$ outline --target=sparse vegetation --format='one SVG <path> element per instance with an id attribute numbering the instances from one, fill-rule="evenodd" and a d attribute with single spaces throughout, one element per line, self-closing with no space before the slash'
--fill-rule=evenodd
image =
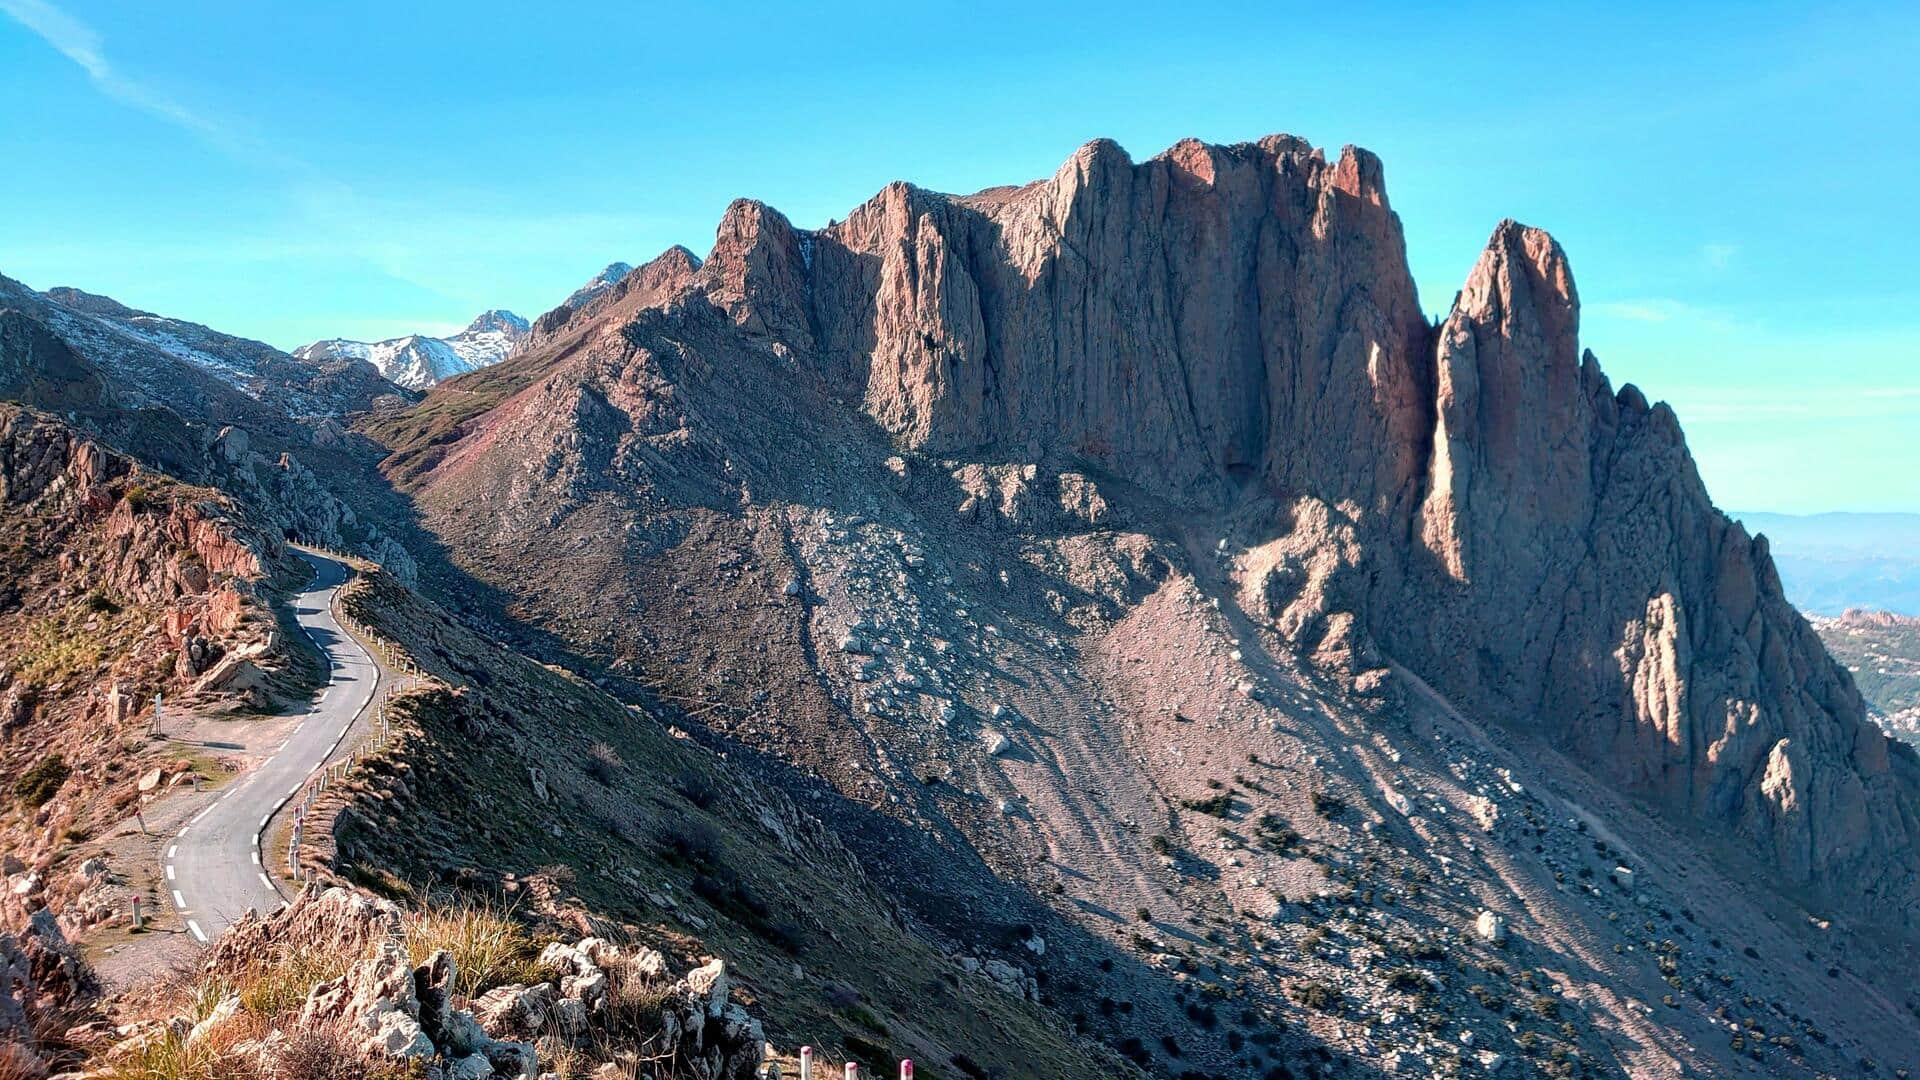
<path id="1" fill-rule="evenodd" d="M 54 753 L 43 758 L 17 779 L 14 785 L 14 794 L 28 807 L 37 808 L 50 801 L 70 776 L 71 770 L 61 753 Z"/>
<path id="2" fill-rule="evenodd" d="M 1322 981 L 1314 980 L 1296 984 L 1291 988 L 1290 993 L 1294 1000 L 1306 1007 L 1317 1011 L 1330 1013 L 1339 1011 L 1344 1002 L 1344 996 L 1339 988 Z"/>
<path id="3" fill-rule="evenodd" d="M 605 740 L 597 740 L 593 745 L 584 764 L 584 768 L 588 775 L 603 786 L 611 787 L 616 784 L 624 765 L 615 749 Z"/>
<path id="4" fill-rule="evenodd" d="M 1181 805 L 1186 809 L 1221 818 L 1228 817 L 1233 805 L 1233 794 L 1229 791 L 1222 791 L 1213 795 L 1195 799 L 1183 799 Z"/>
<path id="5" fill-rule="evenodd" d="M 1341 817 L 1347 810 L 1347 804 L 1339 797 L 1320 789 L 1315 789 L 1309 794 L 1310 802 L 1315 812 L 1325 819 L 1332 820 Z"/>
<path id="6" fill-rule="evenodd" d="M 532 935 L 506 911 L 469 897 L 429 906 L 411 916 L 406 923 L 406 942 L 411 959 L 418 965 L 435 951 L 445 949 L 455 962 L 457 992 L 471 997 L 507 983 L 538 981 L 537 946 Z"/>

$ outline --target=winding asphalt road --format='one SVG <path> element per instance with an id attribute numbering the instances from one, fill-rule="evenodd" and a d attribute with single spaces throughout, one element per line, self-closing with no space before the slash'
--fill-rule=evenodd
<path id="1" fill-rule="evenodd" d="M 285 900 L 267 875 L 263 859 L 276 868 L 285 866 L 286 851 L 264 851 L 261 846 L 268 824 L 311 775 L 324 764 L 375 696 L 382 674 L 371 654 L 339 626 L 330 609 L 336 590 L 349 578 L 346 566 L 334 560 L 299 551 L 316 572 L 313 582 L 293 600 L 298 625 L 330 661 L 329 681 L 285 743 L 196 815 L 166 846 L 163 857 L 165 887 L 194 939 L 206 944 L 250 908 L 263 913 L 279 908 Z"/>

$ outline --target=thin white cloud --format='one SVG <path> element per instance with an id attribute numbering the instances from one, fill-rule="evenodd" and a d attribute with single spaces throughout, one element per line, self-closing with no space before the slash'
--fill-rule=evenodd
<path id="1" fill-rule="evenodd" d="M 84 71 L 95 88 L 108 97 L 190 131 L 222 149 L 238 154 L 255 152 L 225 128 L 195 112 L 152 87 L 119 71 L 107 58 L 102 37 L 94 29 L 43 0 L 0 0 L 0 12 L 35 34 Z"/>

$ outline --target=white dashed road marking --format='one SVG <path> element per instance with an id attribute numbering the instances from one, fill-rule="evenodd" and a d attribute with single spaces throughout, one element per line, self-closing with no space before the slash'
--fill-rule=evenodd
<path id="1" fill-rule="evenodd" d="M 254 888 L 234 866 L 239 833 L 249 833 L 249 856 L 259 884 L 271 894 L 280 894 L 280 908 L 287 900 L 264 867 L 265 831 L 340 747 L 352 729 L 369 711 L 383 671 L 365 647 L 333 622 L 330 610 L 338 590 L 337 584 L 321 592 L 305 594 L 295 606 L 295 615 L 303 619 L 318 615 L 327 625 L 303 625 L 299 628 L 317 646 L 327 665 L 327 682 L 305 714 L 295 718 L 291 732 L 252 773 L 216 795 L 187 825 L 206 817 L 210 826 L 189 838 L 186 825 L 176 835 L 187 842 L 168 846 L 164 869 L 175 905 L 187 919 L 187 928 L 198 942 L 206 943 L 223 930 L 226 921 L 221 912 L 247 898 Z M 269 791 L 299 774 L 274 760 L 292 747 L 301 741 L 302 765 L 307 765 L 305 776 L 276 798 Z M 317 719 L 326 733 L 324 749 L 306 745 L 305 726 Z M 253 830 L 231 819 L 233 814 L 251 816 L 255 810 L 266 810 Z M 237 792 L 244 797 L 232 811 L 222 805 Z M 352 650 L 352 660 L 342 663 L 335 650 Z M 256 900 L 247 900 L 259 910 L 273 910 Z M 183 889 L 195 889 L 191 908 Z M 317 763 L 306 756 L 310 750 L 321 754 Z M 331 695 L 334 688 L 344 688 L 341 698 Z M 183 848 L 186 855 L 183 868 L 178 857 Z M 203 929 L 199 917 L 210 920 Z"/>

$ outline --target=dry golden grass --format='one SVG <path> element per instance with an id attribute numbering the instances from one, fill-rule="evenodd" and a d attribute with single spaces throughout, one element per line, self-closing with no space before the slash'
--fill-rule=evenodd
<path id="1" fill-rule="evenodd" d="M 267 1025 L 243 1012 L 192 1041 L 171 1030 L 157 1034 L 136 1050 L 106 1064 L 101 1075 L 108 1080 L 251 1080 L 255 1075 L 249 1056 L 235 1052 L 235 1045 L 264 1033 Z M 204 1017 L 206 1010 L 185 1014 L 196 1022 Z"/>
<path id="2" fill-rule="evenodd" d="M 539 948 L 529 931 L 512 917 L 512 913 L 472 898 L 429 905 L 408 915 L 406 922 L 406 942 L 412 963 L 421 964 L 435 951 L 446 950 L 455 962 L 455 994 L 470 999 L 500 985 L 537 982 L 543 977 L 536 966 Z"/>
<path id="3" fill-rule="evenodd" d="M 239 995 L 244 1010 L 250 1015 L 271 1020 L 281 1019 L 297 1011 L 315 984 L 339 977 L 360 957 L 316 950 L 289 950 L 234 982 L 231 986 L 211 986 L 209 990 L 230 992 Z"/>

